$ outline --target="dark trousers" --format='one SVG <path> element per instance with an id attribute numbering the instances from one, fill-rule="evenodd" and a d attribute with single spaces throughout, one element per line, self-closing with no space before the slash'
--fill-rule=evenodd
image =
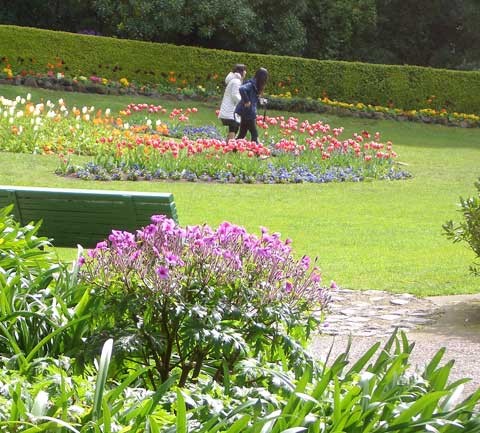
<path id="1" fill-rule="evenodd" d="M 256 123 L 256 119 L 244 119 L 242 118 L 240 123 L 240 127 L 237 139 L 241 139 L 245 138 L 248 131 L 250 132 L 251 136 L 251 141 L 257 142 L 258 144 L 258 133 Z"/>

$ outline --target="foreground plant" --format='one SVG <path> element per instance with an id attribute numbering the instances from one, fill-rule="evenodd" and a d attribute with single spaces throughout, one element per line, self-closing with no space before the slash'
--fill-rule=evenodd
<path id="1" fill-rule="evenodd" d="M 255 356 L 266 362 L 283 360 L 292 367 L 312 362 L 304 348 L 310 333 L 318 325 L 323 310 L 328 304 L 328 291 L 322 286 L 320 272 L 305 255 L 300 261 L 293 258 L 289 240 L 281 241 L 278 233 L 270 234 L 264 228 L 260 238 L 246 232 L 244 228 L 223 222 L 215 231 L 206 225 L 182 228 L 163 216 L 153 216 L 152 224 L 134 234 L 126 232 L 113 231 L 108 240 L 100 243 L 86 256 L 80 278 L 91 287 L 97 308 L 93 311 L 99 339 L 107 335 L 114 338 L 126 357 L 146 365 L 155 365 L 156 377 L 151 376 L 152 382 L 165 381 L 173 370 L 181 370 L 180 385 L 197 378 L 203 370 L 219 381 L 242 359 Z"/>
<path id="2" fill-rule="evenodd" d="M 85 330 L 86 314 L 88 299 L 81 287 L 76 284 L 76 270 L 69 271 L 66 265 L 60 262 L 55 253 L 50 248 L 50 241 L 46 238 L 36 236 L 41 223 L 21 227 L 10 214 L 14 206 L 0 209 L 0 357 L 4 361 L 26 373 L 31 368 L 34 359 L 43 356 L 51 356 L 68 353 L 73 349 L 78 350 L 82 345 L 82 337 Z"/>
<path id="3" fill-rule="evenodd" d="M 9 371 L 4 365 L 0 372 L 0 432 L 99 432 L 128 431 L 132 433 L 150 431 L 216 433 L 221 431 L 255 433 L 305 432 L 338 433 L 408 433 L 413 432 L 460 433 L 479 433 L 480 420 L 477 408 L 480 398 L 480 390 L 467 397 L 461 395 L 466 378 L 450 384 L 449 376 L 454 361 L 441 364 L 445 349 L 440 349 L 421 371 L 410 372 L 409 358 L 413 348 L 403 333 L 398 337 L 395 333 L 383 348 L 377 342 L 356 361 L 349 363 L 349 348 L 326 366 L 315 370 L 308 370 L 299 378 L 279 366 L 266 365 L 246 360 L 238 364 L 230 379 L 235 386 L 218 387 L 215 382 L 202 380 L 183 389 L 172 387 L 176 377 L 172 376 L 153 391 L 135 386 L 137 378 L 146 371 L 138 368 L 125 376 L 109 379 L 116 355 L 110 339 L 105 343 L 98 365 L 81 376 L 73 376 L 71 366 L 74 360 L 65 358 L 36 363 L 35 377 L 27 378 L 15 371 Z M 249 378 L 262 376 L 268 377 L 268 383 L 250 382 Z M 236 375 L 247 379 L 242 386 Z"/>

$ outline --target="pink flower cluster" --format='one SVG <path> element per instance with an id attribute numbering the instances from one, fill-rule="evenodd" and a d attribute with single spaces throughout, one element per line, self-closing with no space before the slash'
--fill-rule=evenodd
<path id="1" fill-rule="evenodd" d="M 242 227 L 224 221 L 215 231 L 207 225 L 180 227 L 172 220 L 160 215 L 154 215 L 151 224 L 137 231 L 136 235 L 127 232 L 113 231 L 107 241 L 99 243 L 95 249 L 90 250 L 81 271 L 90 276 L 100 275 L 106 284 L 119 276 L 127 285 L 138 279 L 151 290 L 174 296 L 178 295 L 188 284 L 214 285 L 234 287 L 238 284 L 243 284 L 259 293 L 264 302 L 279 300 L 294 305 L 300 302 L 307 302 L 311 308 L 324 308 L 329 302 L 328 289 L 322 286 L 322 280 L 320 270 L 312 264 L 309 257 L 305 256 L 298 260 L 293 257 L 289 239 L 282 241 L 278 233 L 271 234 L 263 227 L 260 237 L 250 234 Z"/>
<path id="2" fill-rule="evenodd" d="M 319 121 L 310 125 L 308 119 L 300 123 L 298 118 L 290 117 L 286 120 L 283 116 L 273 117 L 269 117 L 257 116 L 257 123 L 261 128 L 266 129 L 273 127 L 279 128 L 282 138 L 274 144 L 274 148 L 283 152 L 298 155 L 307 150 L 321 152 L 322 159 L 330 159 L 333 153 L 340 154 L 350 154 L 358 158 L 363 158 L 366 162 L 373 158 L 382 159 L 388 159 L 397 157 L 397 153 L 392 150 L 392 144 L 389 140 L 386 144 L 380 142 L 380 132 L 375 132 L 373 141 L 369 132 L 363 130 L 361 134 L 354 133 L 352 138 L 344 140 L 339 139 L 339 135 L 343 133 L 344 127 L 332 129 L 329 125 Z M 306 135 L 304 144 L 300 144 L 302 134 Z"/>
<path id="3" fill-rule="evenodd" d="M 246 140 L 231 140 L 227 142 L 222 140 L 206 138 L 201 138 L 194 140 L 184 137 L 179 141 L 172 139 L 165 139 L 157 137 L 139 135 L 133 140 L 122 140 L 116 144 L 118 152 L 122 153 L 124 149 L 133 149 L 141 145 L 154 149 L 161 154 L 171 153 L 174 158 L 178 158 L 182 150 L 189 157 L 199 154 L 206 154 L 208 156 L 231 153 L 236 153 L 245 154 L 249 157 L 268 157 L 271 152 L 268 148 L 260 144 Z M 98 140 L 101 143 L 110 143 L 114 140 L 110 137 L 107 138 L 103 137 Z"/>
<path id="4" fill-rule="evenodd" d="M 168 112 L 163 106 L 143 103 L 137 104 L 132 103 L 127 105 L 127 108 L 121 111 L 121 115 L 129 116 L 135 113 L 145 111 L 151 114 L 164 114 Z M 180 121 L 185 122 L 189 120 L 189 115 L 193 113 L 197 113 L 198 109 L 194 107 L 185 109 L 180 108 L 175 108 L 170 112 L 169 117 L 172 120 L 176 119 Z"/>

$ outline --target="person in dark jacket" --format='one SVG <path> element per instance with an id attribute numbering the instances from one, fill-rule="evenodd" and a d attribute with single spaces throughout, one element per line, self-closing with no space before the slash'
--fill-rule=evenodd
<path id="1" fill-rule="evenodd" d="M 257 106 L 260 101 L 260 96 L 263 92 L 268 78 L 268 72 L 266 68 L 261 68 L 256 71 L 254 78 L 250 79 L 240 86 L 239 90 L 241 97 L 241 101 L 236 105 L 235 113 L 241 117 L 239 132 L 236 139 L 244 139 L 249 130 L 251 137 L 251 141 L 254 141 L 258 143 L 258 133 L 256 124 L 257 110 Z"/>

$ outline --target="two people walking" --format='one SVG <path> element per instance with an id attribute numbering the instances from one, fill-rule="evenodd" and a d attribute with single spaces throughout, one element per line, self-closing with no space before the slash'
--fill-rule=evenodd
<path id="1" fill-rule="evenodd" d="M 225 90 L 220 109 L 219 118 L 223 124 L 229 128 L 227 140 L 233 139 L 238 132 L 237 139 L 242 139 L 246 137 L 247 132 L 250 132 L 251 140 L 258 143 L 258 133 L 256 124 L 257 108 L 261 101 L 261 97 L 268 79 L 268 71 L 264 68 L 259 68 L 256 72 L 253 78 L 242 83 L 246 75 L 246 67 L 242 64 L 237 64 L 227 76 L 225 81 L 227 85 Z"/>

